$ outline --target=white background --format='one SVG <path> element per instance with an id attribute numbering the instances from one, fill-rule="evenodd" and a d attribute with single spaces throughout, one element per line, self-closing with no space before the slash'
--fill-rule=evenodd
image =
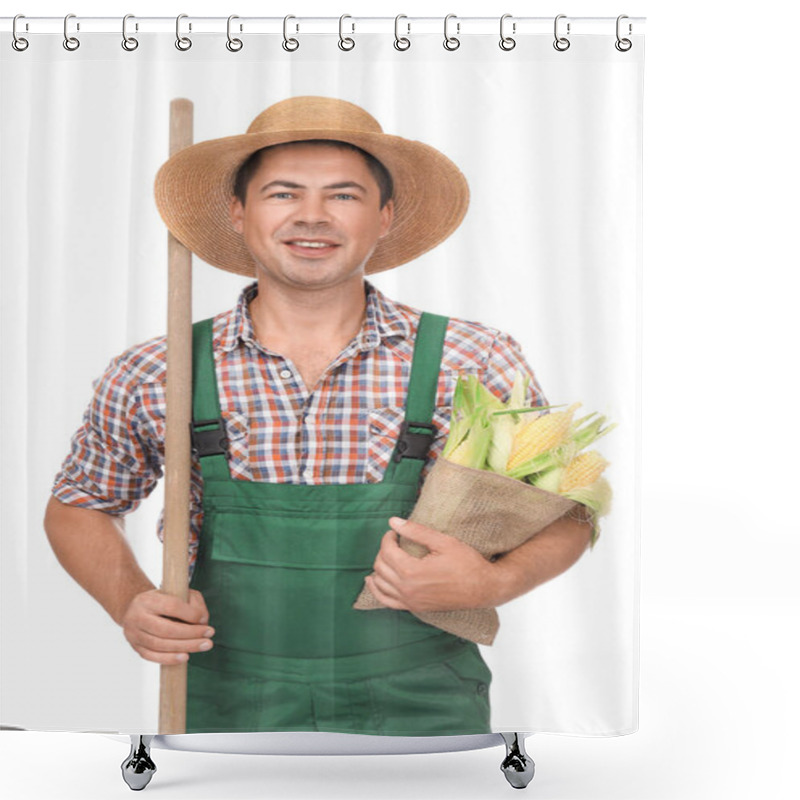
<path id="1" fill-rule="evenodd" d="M 492 16 L 504 13 L 611 17 L 621 13 L 648 17 L 645 80 L 645 198 L 642 571 L 640 732 L 632 736 L 605 740 L 540 735 L 527 741 L 539 769 L 529 792 L 540 798 L 794 798 L 798 786 L 791 767 L 797 747 L 798 659 L 794 650 L 800 602 L 795 574 L 800 548 L 792 496 L 796 479 L 797 428 L 793 421 L 793 346 L 798 336 L 793 313 L 798 292 L 797 179 L 796 65 L 792 45 L 799 14 L 781 4 L 645 3 L 623 9 L 604 3 L 572 2 L 569 7 L 502 8 L 464 0 L 457 8 L 434 1 L 398 8 L 353 1 L 343 8 L 303 1 L 284 11 L 298 15 L 381 14 Z M 502 797 L 511 791 L 497 769 L 503 753 L 493 750 L 445 755 L 300 759 L 154 752 L 160 771 L 147 791 L 174 798 L 263 797 Z M 2 732 L 3 786 L 15 797 L 108 797 L 127 792 L 117 769 L 127 750 L 124 745 L 98 736 Z M 237 8 L 140 2 L 134 7 L 84 2 L 80 9 L 39 1 L 28 15 L 169 15 L 185 12 L 207 15 L 285 13 L 242 2 Z"/>

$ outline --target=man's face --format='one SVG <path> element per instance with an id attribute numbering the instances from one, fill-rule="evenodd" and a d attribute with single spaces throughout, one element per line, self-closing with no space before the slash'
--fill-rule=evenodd
<path id="1" fill-rule="evenodd" d="M 394 209 L 390 200 L 381 210 L 379 188 L 361 154 L 350 150 L 315 144 L 294 144 L 265 152 L 248 186 L 244 205 L 235 197 L 231 203 L 231 218 L 234 229 L 243 235 L 245 243 L 257 264 L 259 278 L 268 278 L 288 285 L 320 288 L 335 285 L 364 274 L 364 267 L 380 238 L 388 232 Z"/>

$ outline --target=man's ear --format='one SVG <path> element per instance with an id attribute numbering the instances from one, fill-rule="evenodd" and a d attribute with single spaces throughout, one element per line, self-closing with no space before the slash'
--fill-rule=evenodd
<path id="1" fill-rule="evenodd" d="M 386 236 L 390 230 L 394 215 L 394 206 L 393 201 L 391 198 L 380 211 L 381 217 L 381 224 L 379 238 L 382 238 Z"/>
<path id="2" fill-rule="evenodd" d="M 238 197 L 234 196 L 231 199 L 229 206 L 229 212 L 232 228 L 239 233 L 243 233 L 243 229 L 244 207 L 241 201 Z"/>

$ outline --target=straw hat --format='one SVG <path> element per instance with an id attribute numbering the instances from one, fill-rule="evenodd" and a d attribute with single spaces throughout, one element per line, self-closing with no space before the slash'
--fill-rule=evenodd
<path id="1" fill-rule="evenodd" d="M 229 272 L 255 276 L 255 264 L 240 234 L 231 228 L 229 206 L 236 174 L 242 163 L 256 150 L 270 145 L 316 139 L 345 141 L 361 148 L 382 162 L 393 178 L 395 217 L 389 233 L 379 241 L 366 266 L 366 274 L 387 270 L 420 256 L 447 238 L 460 225 L 468 206 L 469 192 L 466 180 L 455 164 L 439 151 L 423 143 L 384 133 L 378 122 L 362 108 L 340 99 L 321 97 L 295 97 L 274 104 L 257 116 L 245 134 L 201 142 L 176 153 L 160 168 L 155 181 L 155 200 L 162 218 L 175 237 L 206 262 Z"/>

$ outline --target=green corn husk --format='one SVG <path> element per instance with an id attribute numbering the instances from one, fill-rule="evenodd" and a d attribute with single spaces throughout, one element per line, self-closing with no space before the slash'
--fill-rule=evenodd
<path id="1" fill-rule="evenodd" d="M 469 432 L 472 421 L 470 415 L 466 413 L 465 385 L 460 376 L 456 384 L 453 395 L 453 402 L 450 424 L 450 430 L 441 456 L 448 459 L 454 449 L 462 442 Z"/>
<path id="2" fill-rule="evenodd" d="M 514 408 L 523 408 L 530 378 L 517 371 L 507 408 L 494 412 L 491 418 L 493 433 L 487 461 L 489 470 L 502 474 L 509 457 L 513 442 L 514 435 L 521 422 L 520 415 L 512 412 Z"/>
<path id="3" fill-rule="evenodd" d="M 579 450 L 583 449 L 611 431 L 616 427 L 616 422 L 602 428 L 607 420 L 606 416 L 598 416 L 596 411 L 592 413 L 574 422 L 569 438 L 573 442 L 577 445 Z M 593 417 L 597 417 L 596 419 L 592 420 Z"/>
<path id="4" fill-rule="evenodd" d="M 443 455 L 447 455 L 458 447 L 468 435 L 473 424 L 481 424 L 481 414 L 486 412 L 488 408 L 502 407 L 501 401 L 483 387 L 474 375 L 461 375 L 457 381 L 453 396 L 453 410 L 451 421 L 450 434 L 446 443 Z"/>
<path id="5" fill-rule="evenodd" d="M 472 374 L 459 376 L 454 392 L 450 432 L 442 454 L 443 458 L 465 467 L 493 472 L 529 483 L 541 489 L 570 498 L 587 507 L 592 513 L 594 529 L 592 545 L 599 534 L 597 518 L 607 513 L 610 507 L 611 487 L 603 477 L 599 478 L 591 485 L 568 492 L 559 491 L 561 479 L 567 466 L 581 451 L 615 428 L 617 424 L 607 424 L 607 417 L 593 412 L 572 421 L 567 435 L 561 443 L 511 470 L 506 469 L 515 435 L 531 413 L 539 414 L 561 406 L 525 406 L 530 378 L 517 371 L 509 399 L 505 404 L 490 391 Z M 581 405 L 576 402 L 567 411 L 573 411 Z"/>
<path id="6" fill-rule="evenodd" d="M 607 514 L 610 510 L 612 498 L 612 491 L 609 483 L 606 478 L 601 476 L 588 486 L 578 488 L 562 493 L 567 497 L 586 506 L 592 510 L 597 517 Z"/>
<path id="7" fill-rule="evenodd" d="M 469 424 L 466 434 L 446 458 L 451 461 L 466 467 L 483 470 L 492 440 L 492 428 L 488 420 L 488 415 L 485 409 L 478 409 L 467 420 Z"/>
<path id="8" fill-rule="evenodd" d="M 493 431 L 489 419 L 490 410 L 504 409 L 503 403 L 481 384 L 475 375 L 461 375 L 457 382 L 453 398 L 453 412 L 451 422 L 451 429 L 442 454 L 444 458 L 467 467 L 478 469 L 484 469 L 492 438 Z"/>
<path id="9" fill-rule="evenodd" d="M 555 493 L 560 493 L 559 491 L 565 467 L 561 466 L 557 466 L 539 473 L 532 479 L 529 478 L 527 482 L 531 483 L 541 489 Z"/>
<path id="10" fill-rule="evenodd" d="M 611 508 L 612 496 L 612 489 L 606 478 L 601 476 L 590 485 L 561 493 L 565 496 L 587 507 L 593 512 L 591 518 L 592 526 L 592 533 L 590 541 L 590 548 L 594 548 L 600 534 L 600 527 L 599 518 L 608 514 Z"/>

